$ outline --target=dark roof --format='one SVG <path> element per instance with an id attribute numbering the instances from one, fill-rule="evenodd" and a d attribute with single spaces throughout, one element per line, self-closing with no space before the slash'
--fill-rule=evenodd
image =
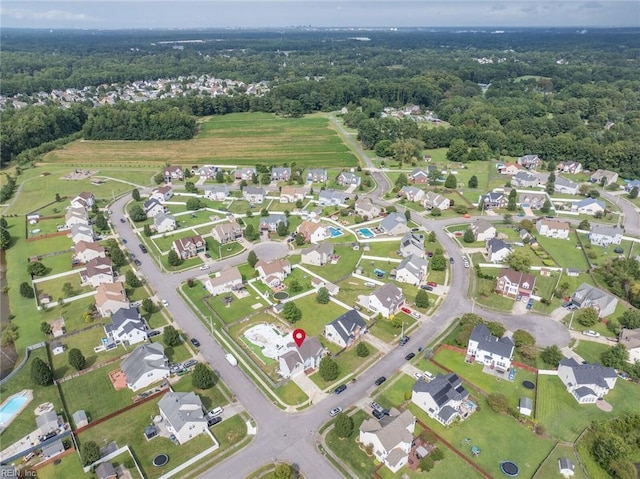
<path id="1" fill-rule="evenodd" d="M 456 414 L 456 410 L 452 407 L 447 405 L 442 408 L 438 413 L 438 415 L 444 422 L 448 422 L 448 421 L 452 416 Z"/>
<path id="2" fill-rule="evenodd" d="M 604 367 L 598 364 L 580 364 L 573 358 L 566 358 L 559 362 L 559 366 L 566 366 L 572 368 L 576 381 L 576 386 L 583 385 L 588 385 L 595 384 L 601 387 L 608 388 L 605 378 L 613 378 L 617 377 L 615 369 L 610 367 Z M 577 392 L 583 388 L 578 388 Z"/>
<path id="3" fill-rule="evenodd" d="M 451 400 L 460 401 L 466 398 L 469 394 L 463 386 L 460 378 L 455 374 L 451 373 L 446 375 L 441 374 L 428 383 L 422 380 L 418 380 L 414 385 L 412 389 L 416 392 L 424 392 L 430 395 L 438 406 L 441 407 L 448 403 Z"/>
<path id="4" fill-rule="evenodd" d="M 504 337 L 499 339 L 491 334 L 488 328 L 483 324 L 478 324 L 472 331 L 469 339 L 478 342 L 478 349 L 505 357 L 511 358 L 514 346 L 513 341 L 508 337 Z"/>
<path id="5" fill-rule="evenodd" d="M 345 343 L 348 343 L 350 339 L 354 339 L 354 332 L 357 328 L 366 329 L 366 324 L 364 320 L 356 310 L 352 309 L 347 311 L 330 323 L 341 337 Z"/>
<path id="6" fill-rule="evenodd" d="M 487 241 L 487 250 L 491 253 L 493 253 L 501 250 L 506 248 L 507 249 L 511 251 L 511 247 L 502 240 L 497 238 L 492 238 Z"/>
<path id="7" fill-rule="evenodd" d="M 532 399 L 526 397 L 522 397 L 519 401 L 519 407 L 528 409 L 533 410 L 533 403 Z"/>

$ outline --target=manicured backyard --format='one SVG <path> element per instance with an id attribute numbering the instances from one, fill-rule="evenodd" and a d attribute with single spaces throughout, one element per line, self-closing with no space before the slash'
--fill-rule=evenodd
<path id="1" fill-rule="evenodd" d="M 291 327 L 304 329 L 308 336 L 321 336 L 324 330 L 325 325 L 332 321 L 347 311 L 344 308 L 332 302 L 325 304 L 320 304 L 316 302 L 316 294 L 313 293 L 294 301 L 297 307 L 302 311 L 302 319 L 296 323 Z"/>

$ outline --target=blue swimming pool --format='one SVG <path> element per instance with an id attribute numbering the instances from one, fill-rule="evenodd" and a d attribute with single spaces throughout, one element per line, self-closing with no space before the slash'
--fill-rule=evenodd
<path id="1" fill-rule="evenodd" d="M 368 228 L 362 228 L 357 230 L 358 233 L 365 238 L 372 238 L 376 235 Z"/>
<path id="2" fill-rule="evenodd" d="M 6 427 L 15 417 L 21 410 L 30 399 L 27 395 L 18 395 L 11 398 L 4 403 L 0 408 L 0 426 Z"/>
<path id="3" fill-rule="evenodd" d="M 331 226 L 328 228 L 332 238 L 341 236 L 344 234 L 341 229 Z"/>

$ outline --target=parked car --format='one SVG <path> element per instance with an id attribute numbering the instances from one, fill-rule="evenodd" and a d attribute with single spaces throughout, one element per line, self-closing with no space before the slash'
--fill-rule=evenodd
<path id="1" fill-rule="evenodd" d="M 414 358 L 415 357 L 415 353 L 412 352 L 410 353 L 405 356 L 405 360 L 409 361 L 410 360 Z"/>
<path id="2" fill-rule="evenodd" d="M 370 405 L 373 410 L 377 410 L 382 411 L 383 409 L 378 403 L 374 401 Z"/>
<path id="3" fill-rule="evenodd" d="M 594 338 L 600 337 L 600 333 L 597 332 L 592 330 L 584 330 L 582 333 L 583 335 L 591 337 L 596 337 Z"/>
<path id="4" fill-rule="evenodd" d="M 209 253 L 205 253 L 204 255 L 207 259 L 211 259 L 211 255 Z"/>
<path id="5" fill-rule="evenodd" d="M 212 418 L 216 417 L 222 414 L 223 410 L 223 408 L 219 406 L 217 407 L 216 407 L 207 413 L 207 417 Z"/>
<path id="6" fill-rule="evenodd" d="M 428 285 L 423 285 L 422 284 L 421 289 L 428 291 L 433 291 L 433 287 Z"/>
<path id="7" fill-rule="evenodd" d="M 142 252 L 146 254 L 147 253 L 147 249 L 143 244 L 139 244 L 139 247 Z"/>
<path id="8" fill-rule="evenodd" d="M 401 310 L 403 312 L 408 315 L 412 314 L 410 309 L 406 307 L 402 307 Z"/>
<path id="9" fill-rule="evenodd" d="M 218 417 L 220 416 L 217 417 L 209 418 L 207 423 L 209 428 L 223 421 L 222 417 Z"/>
<path id="10" fill-rule="evenodd" d="M 161 334 L 161 332 L 157 330 L 152 330 L 147 333 L 147 337 L 150 338 Z"/>
<path id="11" fill-rule="evenodd" d="M 526 308 L 528 310 L 532 309 L 534 302 L 533 298 L 530 298 L 527 303 Z"/>
<path id="12" fill-rule="evenodd" d="M 181 364 L 175 364 L 170 366 L 170 373 L 174 374 L 179 372 L 182 371 L 183 367 Z"/>
<path id="13" fill-rule="evenodd" d="M 378 378 L 377 378 L 374 383 L 377 386 L 379 386 L 386 381 L 386 377 L 382 376 Z M 375 404 L 374 402 L 373 404 Z"/>
<path id="14" fill-rule="evenodd" d="M 423 377 L 422 373 L 418 372 L 416 372 L 415 374 L 414 372 L 414 377 L 418 380 L 424 379 L 423 378 Z"/>
<path id="15" fill-rule="evenodd" d="M 404 336 L 400 338 L 399 343 L 400 346 L 403 346 L 409 341 L 410 337 L 408 336 Z"/>
<path id="16" fill-rule="evenodd" d="M 431 373 L 428 371 L 424 371 L 423 374 L 424 378 L 429 381 L 435 379 L 435 376 Z"/>
<path id="17" fill-rule="evenodd" d="M 342 408 L 340 407 L 335 407 L 337 408 L 333 408 L 329 413 L 329 414 L 331 417 L 335 417 L 337 415 L 342 412 Z"/>
<path id="18" fill-rule="evenodd" d="M 182 367 L 184 368 L 182 369 L 187 369 L 193 366 L 198 363 L 198 361 L 194 359 L 190 359 L 183 363 Z"/>
<path id="19" fill-rule="evenodd" d="M 414 319 L 419 319 L 421 318 L 421 314 L 415 311 L 413 311 L 412 310 L 411 315 Z"/>
<path id="20" fill-rule="evenodd" d="M 120 218 L 120 222 L 123 223 L 125 223 L 126 222 L 124 218 Z"/>
<path id="21" fill-rule="evenodd" d="M 190 341 L 196 348 L 199 348 L 200 346 L 200 342 L 195 338 L 191 338 Z"/>
<path id="22" fill-rule="evenodd" d="M 166 299 L 162 299 L 161 302 L 163 306 L 168 307 L 169 305 L 168 301 Z"/>
<path id="23" fill-rule="evenodd" d="M 438 286 L 438 284 L 436 282 L 430 281 L 426 283 L 428 284 L 427 285 L 432 287 L 434 288 Z"/>
<path id="24" fill-rule="evenodd" d="M 455 262 L 455 261 L 453 257 L 450 257 L 449 260 L 450 264 L 454 264 Z"/>
<path id="25" fill-rule="evenodd" d="M 127 244 L 129 242 L 126 239 L 122 238 L 122 242 L 123 244 Z M 101 239 L 100 237 L 96 237 L 96 240 L 100 240 Z"/>
<path id="26" fill-rule="evenodd" d="M 210 269 L 210 266 L 208 265 L 203 265 L 198 269 L 202 270 L 206 270 Z"/>
<path id="27" fill-rule="evenodd" d="M 378 419 L 380 419 L 379 420 L 383 418 L 385 414 L 384 413 L 382 410 L 377 410 L 377 409 L 372 411 L 372 415 Z"/>
<path id="28" fill-rule="evenodd" d="M 432 258 L 434 254 L 432 251 L 427 251 L 426 254 L 427 257 Z"/>
<path id="29" fill-rule="evenodd" d="M 375 283 L 371 282 L 365 282 L 364 285 L 365 287 L 374 288 L 376 286 Z"/>
<path id="30" fill-rule="evenodd" d="M 141 262 L 139 259 L 135 259 L 134 262 L 135 265 L 137 266 L 141 266 L 142 263 Z"/>
<path id="31" fill-rule="evenodd" d="M 339 386 L 334 390 L 335 394 L 339 394 L 343 392 L 347 389 L 347 386 L 344 384 Z"/>

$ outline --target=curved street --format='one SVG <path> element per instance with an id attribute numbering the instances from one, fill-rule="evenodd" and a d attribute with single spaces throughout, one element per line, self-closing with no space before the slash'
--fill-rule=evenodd
<path id="1" fill-rule="evenodd" d="M 137 253 L 138 240 L 129 223 L 113 222 L 115 228 L 141 261 L 140 270 L 159 297 L 168 301 L 168 311 L 181 328 L 191 337 L 197 337 L 201 343 L 201 355 L 218 373 L 237 399 L 257 423 L 257 433 L 252 443 L 206 472 L 200 477 L 245 477 L 264 464 L 276 461 L 285 461 L 297 467 L 305 477 L 335 477 L 339 474 L 317 449 L 319 440 L 318 429 L 329 419 L 327 411 L 338 406 L 346 409 L 374 390 L 373 380 L 380 375 L 390 377 L 405 363 L 404 356 L 418 346 L 426 346 L 448 328 L 454 319 L 472 310 L 490 320 L 502 322 L 509 330 L 524 329 L 533 334 L 540 346 L 557 345 L 566 346 L 570 339 L 569 333 L 563 325 L 549 317 L 535 314 L 513 315 L 483 310 L 466 297 L 469 286 L 469 270 L 464 268 L 459 246 L 444 229 L 447 225 L 470 221 L 457 218 L 434 220 L 415 215 L 414 221 L 430 231 L 435 231 L 438 240 L 446 251 L 456 260 L 451 269 L 450 282 L 450 294 L 446 296 L 435 314 L 411 334 L 412 338 L 408 348 L 395 348 L 364 373 L 339 396 L 331 394 L 319 406 L 312 406 L 302 412 L 290 413 L 277 408 L 239 368 L 231 366 L 224 358 L 225 352 L 203 324 L 183 301 L 176 290 L 183 281 L 198 275 L 198 269 L 179 273 L 163 273 L 149 256 Z M 350 145 L 361 155 L 376 182 L 376 189 L 370 195 L 374 201 L 382 205 L 390 205 L 381 197 L 390 187 L 389 181 L 382 172 L 374 168 L 370 159 L 339 123 L 331 120 Z M 638 218 L 635 207 L 623 200 L 619 204 L 625 213 L 627 228 L 637 228 Z M 278 256 L 284 252 L 280 243 L 261 243 L 254 248 L 263 256 Z M 212 271 L 220 270 L 226 265 L 236 265 L 246 261 L 248 250 L 241 254 L 212 264 Z M 112 204 L 113 217 L 124 216 L 124 207 L 131 197 L 127 195 Z M 399 211 L 403 211 L 402 206 L 396 205 Z"/>

